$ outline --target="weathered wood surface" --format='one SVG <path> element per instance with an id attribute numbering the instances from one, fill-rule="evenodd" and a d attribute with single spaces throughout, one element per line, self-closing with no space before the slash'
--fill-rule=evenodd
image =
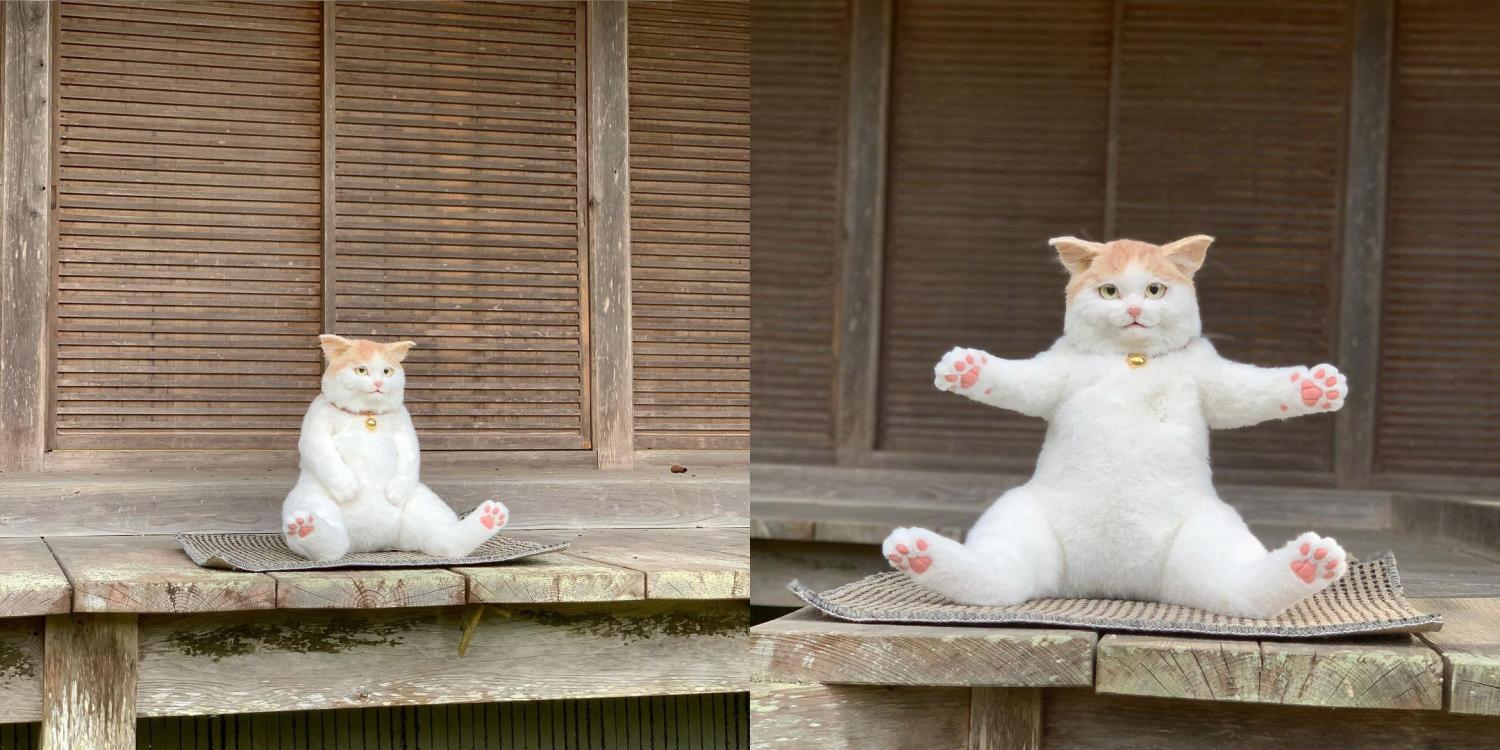
<path id="1" fill-rule="evenodd" d="M 1457 549 L 1453 544 L 1425 539 L 1420 535 L 1404 531 L 1347 529 L 1332 525 L 1300 526 L 1252 524 L 1252 529 L 1263 542 L 1274 548 L 1309 528 L 1335 537 L 1352 556 L 1367 558 L 1386 551 L 1393 551 L 1396 557 L 1403 587 L 1408 596 L 1427 597 L 1487 597 L 1500 596 L 1500 558 L 1492 559 Z"/>
<path id="2" fill-rule="evenodd" d="M 570 539 L 568 555 L 643 572 L 646 577 L 646 596 L 651 599 L 748 599 L 750 591 L 749 529 L 739 528 L 711 529 L 617 529 L 585 531 Z"/>
<path id="3" fill-rule="evenodd" d="M 132 615 L 109 614 L 105 615 L 52 615 L 47 618 L 43 686 L 42 750 L 74 750 L 80 748 L 103 750 L 136 750 L 137 665 L 139 656 L 137 618 Z"/>
<path id="4" fill-rule="evenodd" d="M 1413 603 L 1426 611 L 1439 612 L 1443 615 L 1443 627 L 1440 631 L 1421 634 L 1421 638 L 1440 653 L 1446 668 L 1446 710 L 1458 713 L 1500 716 L 1500 598 L 1445 599 L 1416 599 Z"/>
<path id="5" fill-rule="evenodd" d="M 1344 170 L 1342 251 L 1340 255 L 1337 360 L 1347 378 L 1366 393 L 1377 394 L 1380 371 L 1380 343 L 1387 199 L 1386 192 L 1391 114 L 1391 86 L 1395 0 L 1356 0 L 1353 4 L 1353 62 L 1350 72 L 1346 162 Z M 1334 468 L 1342 484 L 1360 486 L 1367 482 L 1373 466 L 1377 397 L 1354 399 L 1335 415 Z"/>
<path id="6" fill-rule="evenodd" d="M 1387 748 L 1442 748 L 1446 750 L 1491 750 L 1500 731 L 1500 719 L 1429 711 L 1390 711 L 1351 709 L 1321 709 L 1222 702 L 1189 702 L 1160 699 L 1095 694 L 1085 690 L 1048 690 L 1044 700 L 1043 735 L 1045 748 L 1108 748 L 1112 750 L 1202 750 L 1208 746 L 1250 750 L 1285 750 L 1292 747 Z"/>
<path id="7" fill-rule="evenodd" d="M 790 615 L 752 627 L 752 679 L 761 682 L 799 683 L 804 682 L 896 685 L 1035 687 L 1081 686 L 1093 684 L 1094 648 L 1099 636 L 1091 631 L 1054 629 L 908 625 L 899 626 L 850 623 L 828 619 L 807 607 Z"/>
<path id="8" fill-rule="evenodd" d="M 137 708 L 141 716 L 194 715 L 356 707 L 727 692 L 746 690 L 748 606 L 741 602 L 649 602 L 607 605 L 486 606 L 463 658 L 457 652 L 467 618 L 463 608 L 378 610 L 357 613 L 317 611 L 143 617 L 141 624 L 141 655 Z"/>
<path id="9" fill-rule="evenodd" d="M 1239 641 L 1183 637 L 1122 635 L 1110 634 L 1100 640 L 1097 657 L 1097 692 L 1161 697 L 1334 707 L 1434 710 L 1442 709 L 1443 667 L 1437 654 L 1411 635 L 1343 642 Z"/>
<path id="10" fill-rule="evenodd" d="M 72 589 L 65 575 L 42 540 L 34 538 L 0 538 L 0 617 L 15 617 L 61 613 L 71 610 Z"/>
<path id="11" fill-rule="evenodd" d="M 0 508 L 6 509 L 0 536 L 61 536 L 107 534 L 154 534 L 204 530 L 263 531 L 280 529 L 280 502 L 296 481 L 296 458 L 291 456 L 279 469 L 222 473 L 180 470 L 109 475 L 68 473 L 9 475 L 0 485 Z M 434 469 L 424 465 L 424 481 L 458 511 L 468 511 L 486 499 L 497 496 L 513 510 L 512 529 L 599 527 L 657 527 L 745 526 L 749 513 L 749 475 L 746 466 L 699 467 L 683 474 L 673 474 L 666 465 L 627 471 L 601 471 L 591 468 Z"/>
<path id="12" fill-rule="evenodd" d="M 646 575 L 640 571 L 581 558 L 559 552 L 523 559 L 502 565 L 463 567 L 452 569 L 468 579 L 468 601 L 474 603 L 554 603 L 638 600 L 647 598 Z M 557 534 L 540 535 L 521 532 L 511 535 L 517 538 L 542 542 L 556 540 Z"/>
<path id="13" fill-rule="evenodd" d="M 758 606 L 801 607 L 806 604 L 786 587 L 796 579 L 813 590 L 822 591 L 857 580 L 871 574 L 890 570 L 889 563 L 881 555 L 878 547 L 866 545 L 791 542 L 753 538 L 751 542 L 752 560 L 751 572 L 752 603 Z"/>
<path id="14" fill-rule="evenodd" d="M 751 683 L 751 747 L 757 750 L 867 750 L 875 748 L 924 748 L 957 750 L 966 747 L 969 732 L 970 690 L 962 688 L 938 687 L 923 689 L 855 685 L 780 684 Z"/>
<path id="15" fill-rule="evenodd" d="M 40 721 L 42 714 L 43 636 L 43 620 L 39 618 L 13 618 L 0 620 L 0 724 Z"/>
<path id="16" fill-rule="evenodd" d="M 49 372 L 50 335 L 48 302 L 52 263 L 51 243 L 52 75 L 51 43 L 54 30 L 49 2 L 6 2 L 0 12 L 4 14 L 3 69 L 0 73 L 1 146 L 0 215 L 0 333 L 0 471 L 23 471 L 39 468 L 45 450 Z"/>
<path id="17" fill-rule="evenodd" d="M 840 219 L 840 245 L 835 329 L 839 335 L 835 395 L 834 444 L 841 463 L 862 463 L 875 446 L 880 362 L 883 271 L 886 220 L 887 138 L 890 127 L 892 24 L 892 0 L 855 0 L 850 7 L 850 42 Z"/>
<path id="18" fill-rule="evenodd" d="M 592 439 L 600 468 L 630 468 L 634 458 L 634 419 L 630 187 L 627 8 L 626 3 L 600 3 L 586 8 L 589 115 L 587 131 L 590 318 L 592 409 Z"/>
<path id="19" fill-rule="evenodd" d="M 276 591 L 275 602 L 279 609 L 366 609 L 458 605 L 467 602 L 466 578 L 457 572 L 427 568 L 404 569 L 375 569 L 272 572 L 267 574 L 275 580 Z"/>
<path id="20" fill-rule="evenodd" d="M 1485 497 L 1463 496 L 1450 496 L 1398 493 L 1392 500 L 1393 521 L 1390 527 L 1432 539 L 1447 545 L 1455 545 L 1490 559 L 1500 560 L 1500 500 Z"/>
<path id="21" fill-rule="evenodd" d="M 117 537 L 67 537 L 48 539 L 48 545 L 74 586 L 73 612 L 120 613 L 205 612 L 273 608 L 276 604 L 276 580 L 265 574 L 210 570 L 196 566 L 171 536 L 121 536 Z"/>
<path id="22" fill-rule="evenodd" d="M 990 750 L 997 748 L 1012 750 L 1038 750 L 1041 746 L 1042 714 L 1042 692 L 1037 688 L 1004 688 L 974 687 L 971 696 L 970 725 L 967 750 Z"/>

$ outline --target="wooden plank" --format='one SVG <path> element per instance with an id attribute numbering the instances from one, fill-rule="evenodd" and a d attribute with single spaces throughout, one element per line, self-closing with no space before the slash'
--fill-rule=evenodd
<path id="1" fill-rule="evenodd" d="M 1438 710 L 1442 709 L 1443 665 L 1438 654 L 1413 636 L 1397 636 L 1384 641 L 1339 643 L 1262 641 L 1261 648 L 1260 700 L 1265 702 L 1332 707 L 1393 708 L 1413 710 Z"/>
<path id="2" fill-rule="evenodd" d="M 139 657 L 137 619 L 132 615 L 51 615 L 47 619 L 43 685 L 42 750 L 68 750 L 72 748 L 96 748 L 100 750 L 133 750 L 136 746 L 136 694 Z"/>
<path id="3" fill-rule="evenodd" d="M 970 690 L 938 687 L 926 689 L 896 688 L 874 686 L 756 683 L 751 684 L 751 747 L 755 750 L 861 750 L 865 748 L 901 748 L 906 747 L 965 748 L 969 730 Z"/>
<path id="4" fill-rule="evenodd" d="M 1110 634 L 1102 636 L 1098 645 L 1096 688 L 1097 692 L 1207 700 L 1259 702 L 1260 698 L 1261 654 L 1259 642 L 1251 640 L 1209 639 L 1168 636 Z"/>
<path id="5" fill-rule="evenodd" d="M 3 85 L 0 96 L 3 177 L 0 190 L 0 290 L 0 402 L 0 470 L 13 471 L 39 468 L 46 446 L 49 352 L 48 300 L 51 283 L 51 156 L 52 152 L 51 59 L 52 14 L 49 2 L 13 2 L 4 4 Z"/>
<path id="6" fill-rule="evenodd" d="M 752 679 L 763 682 L 816 682 L 895 685 L 1030 687 L 1080 686 L 1093 684 L 1094 648 L 1099 636 L 1092 631 L 1049 629 L 860 624 L 827 619 L 808 607 L 751 629 Z"/>
<path id="7" fill-rule="evenodd" d="M 275 608 L 310 609 L 367 609 L 458 605 L 466 602 L 466 578 L 448 570 L 415 568 L 411 569 L 384 569 L 277 572 L 267 573 L 276 583 Z"/>
<path id="8" fill-rule="evenodd" d="M 1257 705 L 1228 702 L 1197 702 L 1096 694 L 1083 690 L 1060 690 L 1047 692 L 1043 732 L 1047 748 L 1110 748 L 1114 750 L 1198 750 L 1216 745 L 1248 750 L 1281 750 L 1290 746 L 1320 745 L 1334 739 L 1338 747 L 1441 748 L 1448 750 L 1476 750 L 1493 747 L 1500 720 L 1430 711 L 1390 711 Z"/>
<path id="9" fill-rule="evenodd" d="M 609 605 L 548 605 L 522 608 L 488 605 L 461 659 L 456 651 L 467 620 L 463 608 L 376 610 L 358 613 L 316 611 L 144 617 L 141 628 L 141 663 L 137 707 L 141 716 L 177 716 L 378 706 L 419 705 L 730 692 L 746 690 L 746 604 L 731 602 L 647 602 Z"/>
<path id="10" fill-rule="evenodd" d="M 74 612 L 123 613 L 207 612 L 274 608 L 276 601 L 276 581 L 265 574 L 211 570 L 196 566 L 171 536 L 118 536 L 114 537 L 64 537 L 48 539 L 48 545 L 74 587 L 73 608 Z"/>
<path id="11" fill-rule="evenodd" d="M 13 617 L 62 613 L 70 611 L 72 600 L 72 590 L 65 575 L 42 540 L 35 538 L 0 538 L 0 594 L 0 617 Z"/>
<path id="12" fill-rule="evenodd" d="M 752 605 L 801 608 L 805 603 L 786 587 L 795 579 L 816 591 L 827 590 L 875 573 L 888 572 L 889 564 L 875 545 L 834 544 L 811 542 L 792 542 L 751 538 L 752 561 Z"/>
<path id="13" fill-rule="evenodd" d="M 747 529 L 723 528 L 719 529 L 630 529 L 585 530 L 570 539 L 569 555 L 642 572 L 646 577 L 646 597 L 652 599 L 749 599 L 750 564 Z"/>
<path id="14" fill-rule="evenodd" d="M 586 10 L 588 50 L 587 69 L 589 92 L 587 134 L 590 310 L 593 442 L 600 468 L 630 468 L 634 459 L 634 416 L 631 278 L 631 248 L 627 9 L 626 3 L 591 4 Z"/>
<path id="15" fill-rule="evenodd" d="M 9 475 L 0 484 L 0 505 L 7 519 L 0 536 L 47 536 L 160 533 L 210 529 L 226 531 L 265 531 L 278 529 L 280 501 L 296 481 L 296 457 L 290 455 L 277 469 L 212 472 L 175 470 L 118 474 L 72 473 Z M 707 527 L 747 525 L 749 512 L 749 485 L 746 467 L 707 467 L 676 475 L 665 467 L 603 472 L 590 467 L 443 469 L 424 462 L 424 481 L 458 511 L 467 512 L 486 499 L 498 496 L 512 509 L 511 529 L 599 527 Z"/>
<path id="16" fill-rule="evenodd" d="M 43 618 L 12 618 L 0 620 L 0 724 L 39 721 L 42 717 L 43 629 Z"/>
<path id="17" fill-rule="evenodd" d="M 1500 716 L 1500 599 L 1490 598 L 1413 599 L 1414 604 L 1425 611 L 1438 612 L 1443 615 L 1443 628 L 1438 632 L 1421 634 L 1421 638 L 1441 654 L 1445 667 L 1445 698 L 1448 712 Z"/>
<path id="18" fill-rule="evenodd" d="M 462 574 L 468 581 L 468 602 L 498 604 L 592 602 L 640 600 L 647 598 L 646 576 L 643 572 L 560 553 L 553 553 L 499 565 L 453 568 L 455 572 Z M 557 535 L 536 536 L 522 532 L 508 535 L 532 541 L 553 541 Z"/>
<path id="19" fill-rule="evenodd" d="M 322 66 L 321 93 L 322 97 L 321 138 L 322 181 L 321 188 L 322 231 L 321 240 L 322 262 L 322 333 L 334 333 L 336 329 L 337 293 L 337 230 L 336 169 L 337 157 L 336 118 L 337 96 L 336 7 L 331 3 L 321 5 Z"/>
<path id="20" fill-rule="evenodd" d="M 1344 486 L 1363 486 L 1368 480 L 1374 460 L 1375 409 L 1378 391 L 1382 274 L 1384 270 L 1386 179 L 1390 126 L 1390 90 L 1393 50 L 1394 0 L 1357 0 L 1353 4 L 1354 37 L 1344 198 L 1341 264 L 1339 277 L 1338 364 L 1353 384 L 1372 397 L 1355 399 L 1335 416 L 1335 471 Z"/>
<path id="21" fill-rule="evenodd" d="M 852 4 L 847 114 L 842 183 L 841 232 L 836 323 L 838 333 L 837 384 L 835 395 L 835 449 L 840 463 L 861 463 L 874 448 L 881 323 L 886 184 L 886 163 L 889 108 L 892 13 L 892 0 L 857 0 Z"/>
<path id="22" fill-rule="evenodd" d="M 1038 750 L 1041 746 L 1042 714 L 1042 697 L 1040 689 L 1030 689 L 976 687 L 972 689 L 968 746 L 969 750 L 989 750 L 993 748 L 1006 748 L 1016 750 Z"/>

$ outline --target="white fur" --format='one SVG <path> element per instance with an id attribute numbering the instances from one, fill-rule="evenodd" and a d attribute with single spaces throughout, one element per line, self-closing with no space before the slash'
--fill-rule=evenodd
<path id="1" fill-rule="evenodd" d="M 1271 553 L 1253 536 L 1237 513 L 1218 497 L 1211 480 L 1208 431 L 1341 408 L 1348 391 L 1342 375 L 1333 366 L 1262 368 L 1225 360 L 1200 333 L 1197 303 L 1191 285 L 1170 282 L 1162 299 L 1147 299 L 1144 289 L 1157 279 L 1137 264 L 1109 281 L 1119 286 L 1120 299 L 1105 300 L 1090 286 L 1070 300 L 1063 336 L 1048 350 L 1028 360 L 1005 360 L 971 349 L 952 349 L 935 367 L 935 385 L 989 405 L 1047 419 L 1049 428 L 1031 481 L 1004 494 L 978 521 L 962 544 L 922 528 L 896 528 L 883 545 L 887 558 L 921 585 L 962 603 L 1007 605 L 1038 597 L 1104 597 L 1158 600 L 1247 617 L 1271 617 L 1343 576 L 1347 557 L 1334 540 L 1307 533 Z M 1338 394 L 1304 404 L 1300 384 L 1322 369 L 1321 390 Z M 1127 353 L 1146 353 L 1149 362 L 1139 370 L 1127 366 Z M 1139 307 L 1144 329 L 1130 326 L 1129 307 Z M 1305 582 L 1293 568 L 1316 565 L 1312 582 Z M 980 373 L 965 387 L 963 377 L 977 365 Z"/>
<path id="2" fill-rule="evenodd" d="M 462 520 L 442 500 L 419 480 L 420 455 L 417 437 L 408 412 L 402 404 L 404 373 L 399 364 L 376 354 L 363 375 L 348 367 L 323 378 L 321 395 L 313 401 L 303 421 L 299 443 L 301 476 L 283 503 L 282 520 L 287 543 L 296 553 L 317 561 L 335 560 L 350 552 L 390 550 L 416 551 L 439 557 L 465 557 L 505 526 L 509 513 L 503 504 L 490 499 Z M 362 412 L 373 412 L 378 428 L 368 431 Z M 300 534 L 306 523 L 312 524 L 312 533 Z M 484 526 L 486 516 L 492 519 L 493 528 Z M 378 380 L 381 393 L 372 392 Z"/>

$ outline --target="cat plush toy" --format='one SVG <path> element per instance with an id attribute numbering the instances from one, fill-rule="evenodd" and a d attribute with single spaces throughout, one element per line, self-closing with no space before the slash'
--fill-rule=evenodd
<path id="1" fill-rule="evenodd" d="M 403 404 L 404 372 L 401 363 L 415 342 L 379 343 L 324 334 L 319 339 L 328 364 L 321 381 L 321 395 L 314 399 L 303 421 L 299 443 L 301 473 L 298 482 L 284 501 L 282 515 L 286 541 L 293 551 L 315 561 L 331 561 L 351 552 L 391 550 L 415 551 L 439 557 L 464 557 L 495 535 L 509 520 L 505 505 L 490 499 L 462 520 L 437 495 L 419 481 L 420 448 L 410 416 Z"/>
<path id="2" fill-rule="evenodd" d="M 985 404 L 1046 419 L 1049 427 L 1031 480 L 1003 494 L 979 519 L 963 544 L 923 528 L 896 528 L 883 543 L 888 560 L 920 586 L 965 604 L 1008 605 L 1039 597 L 1103 597 L 1163 601 L 1236 616 L 1269 618 L 1330 585 L 1346 572 L 1346 552 L 1332 539 L 1309 532 L 1268 552 L 1233 509 L 1219 498 L 1211 481 L 1208 431 L 1339 410 L 1348 394 L 1345 378 L 1334 366 L 1264 368 L 1225 360 L 1202 335 L 1193 279 L 1213 238 L 1199 235 L 1160 246 L 1130 240 L 1096 243 L 1065 236 L 1051 240 L 1070 276 L 1063 336 L 1049 349 L 1026 360 L 1005 360 L 974 349 L 954 348 L 935 365 L 935 386 Z"/>

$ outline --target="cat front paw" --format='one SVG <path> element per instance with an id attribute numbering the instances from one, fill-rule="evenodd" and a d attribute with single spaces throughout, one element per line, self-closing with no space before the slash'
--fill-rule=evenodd
<path id="1" fill-rule="evenodd" d="M 1342 408 L 1348 393 L 1348 384 L 1342 373 L 1332 364 L 1321 364 L 1311 367 L 1298 368 L 1291 373 L 1288 400 L 1281 405 L 1282 412 L 1311 413 L 1322 411 L 1336 411 Z"/>
<path id="2" fill-rule="evenodd" d="M 965 391 L 974 387 L 978 381 L 982 371 L 990 362 L 988 355 L 981 350 L 956 347 L 945 355 L 935 366 L 935 386 L 941 391 Z"/>
<path id="3" fill-rule="evenodd" d="M 385 488 L 386 498 L 391 504 L 399 506 L 403 504 L 417 486 L 417 482 L 412 480 L 399 477 L 390 481 Z"/>

